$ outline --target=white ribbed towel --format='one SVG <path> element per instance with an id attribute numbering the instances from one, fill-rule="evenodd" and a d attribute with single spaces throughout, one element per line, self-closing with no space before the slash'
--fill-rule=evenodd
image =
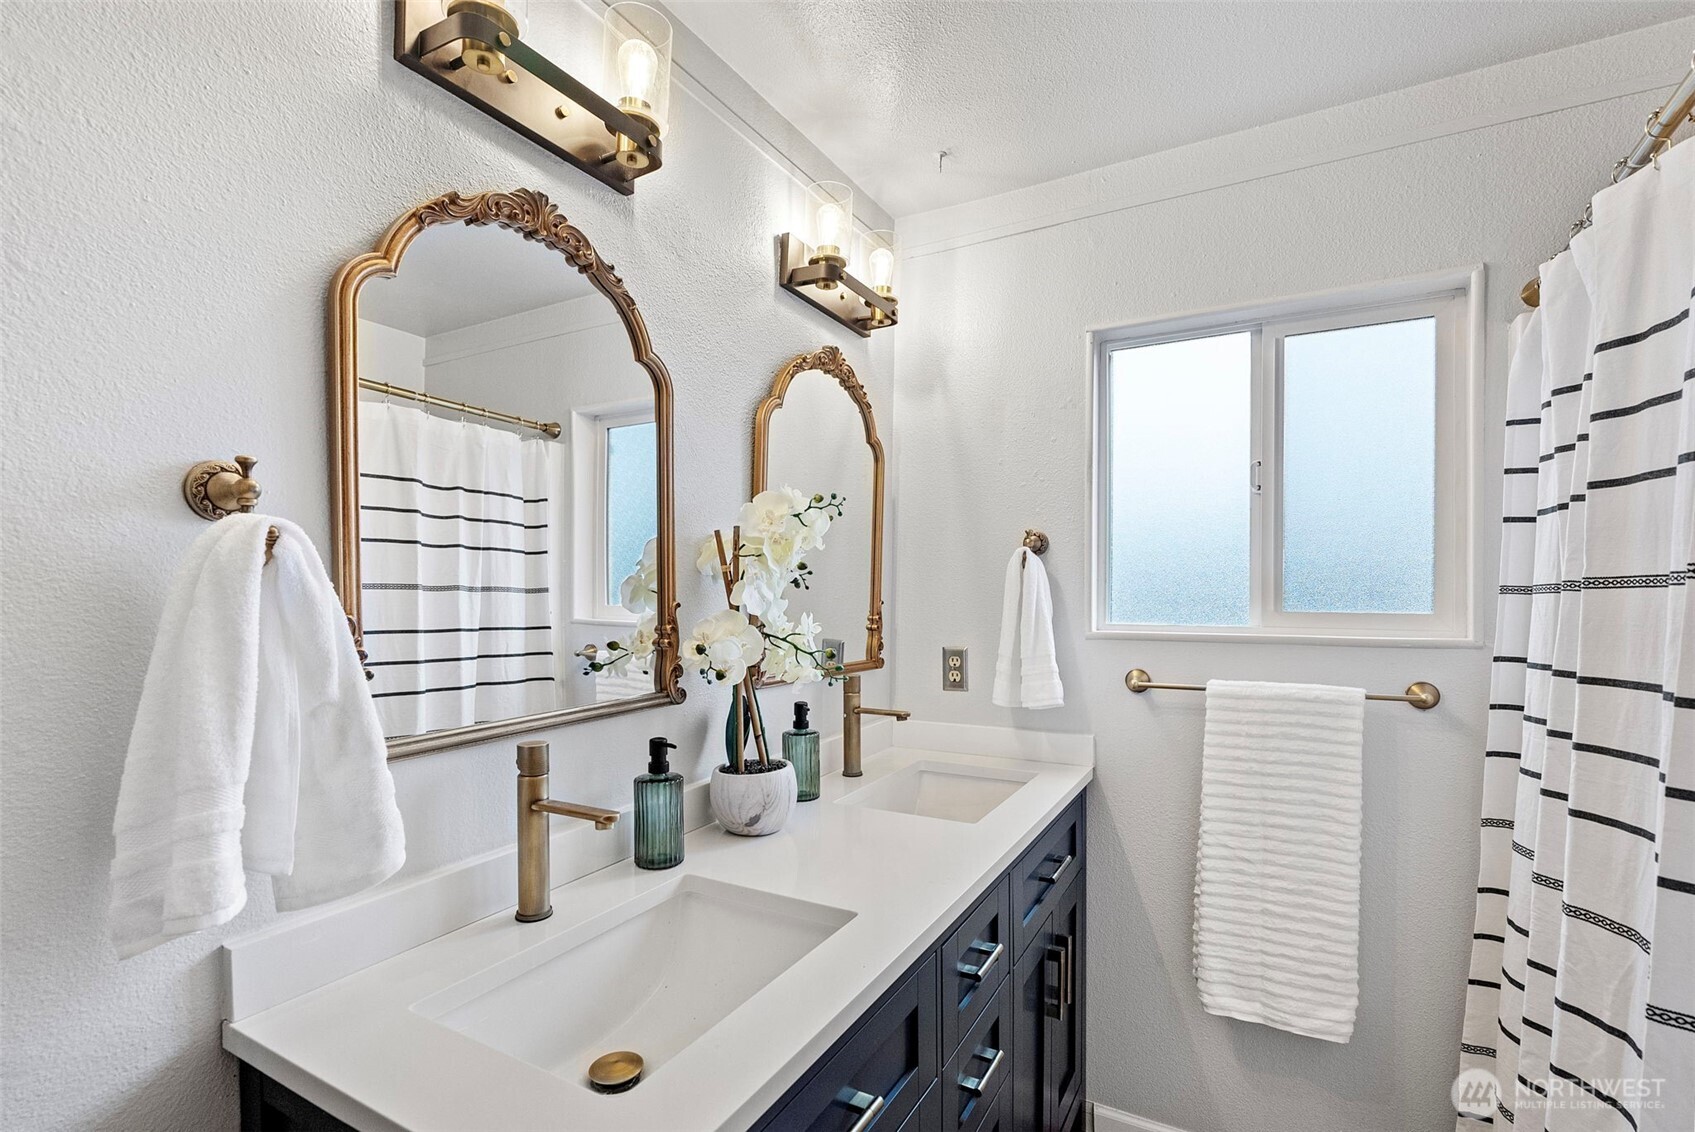
<path id="1" fill-rule="evenodd" d="M 1364 690 L 1317 685 L 1214 681 L 1207 684 L 1200 829 L 1195 890 L 1194 971 L 1205 1010 L 1341 1044 L 1351 1038 L 1357 1006 L 1361 828 L 1361 760 Z"/>
<path id="2" fill-rule="evenodd" d="M 109 929 L 121 958 L 231 919 L 247 901 L 245 869 L 272 874 L 277 909 L 291 910 L 349 895 L 389 877 L 404 861 L 404 837 L 379 722 L 357 652 L 323 564 L 302 529 L 284 519 L 236 513 L 210 526 L 190 545 L 167 598 L 129 744 L 115 817 Z M 280 532 L 271 566 L 264 565 L 265 534 L 273 524 Z"/>

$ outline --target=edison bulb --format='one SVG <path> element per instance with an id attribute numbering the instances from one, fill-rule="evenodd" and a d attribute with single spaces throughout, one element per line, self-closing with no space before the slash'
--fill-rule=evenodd
<path id="1" fill-rule="evenodd" d="M 868 258 L 869 271 L 871 285 L 880 292 L 891 286 L 895 262 L 894 252 L 886 247 L 878 247 L 871 252 Z"/>
<path id="2" fill-rule="evenodd" d="M 626 40 L 617 50 L 616 59 L 617 68 L 623 91 L 623 98 L 639 103 L 642 108 L 650 106 L 655 80 L 659 67 L 659 57 L 652 46 L 640 38 L 633 37 Z"/>
<path id="3" fill-rule="evenodd" d="M 841 234 L 845 226 L 846 217 L 840 206 L 833 203 L 825 203 L 817 209 L 816 231 L 819 254 L 840 255 Z"/>

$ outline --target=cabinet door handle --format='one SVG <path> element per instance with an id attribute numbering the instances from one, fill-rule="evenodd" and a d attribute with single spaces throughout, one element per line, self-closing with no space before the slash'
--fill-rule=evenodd
<path id="1" fill-rule="evenodd" d="M 859 1117 L 851 1127 L 848 1132 L 865 1132 L 872 1127 L 880 1116 L 886 1104 L 885 1098 L 879 1094 L 875 1096 L 849 1087 L 845 1088 L 839 1098 L 840 1102 L 851 1111 L 860 1113 Z"/>
<path id="2" fill-rule="evenodd" d="M 1044 974 L 1044 999 L 1048 1014 L 1061 1021 L 1065 1018 L 1066 1006 L 1064 984 L 1066 969 L 1066 952 L 1061 946 L 1048 945 L 1044 950 L 1044 972 L 1050 962 L 1057 968 L 1057 975 L 1052 982 L 1048 983 Z"/>
<path id="3" fill-rule="evenodd" d="M 966 950 L 987 956 L 976 966 L 964 963 L 957 964 L 957 971 L 964 978 L 980 983 L 985 980 L 989 972 L 1001 958 L 1005 950 L 1003 943 L 998 942 L 991 945 L 980 941 L 974 941 Z"/>
<path id="4" fill-rule="evenodd" d="M 1060 977 L 1059 994 L 1061 1010 L 1060 1018 L 1064 1018 L 1064 1008 L 1071 1006 L 1074 1001 L 1074 937 L 1067 935 L 1055 935 L 1055 941 L 1060 953 Z"/>
<path id="5" fill-rule="evenodd" d="M 1072 865 L 1075 859 L 1074 855 L 1069 853 L 1060 858 L 1051 872 L 1046 875 L 1038 873 L 1036 879 L 1042 883 L 1051 885 L 1057 883 Z M 1050 861 L 1055 858 L 1050 857 L 1045 859 Z"/>
<path id="6" fill-rule="evenodd" d="M 975 1058 L 987 1060 L 990 1064 L 980 1077 L 973 1078 L 962 1075 L 958 1079 L 959 1087 L 974 1096 L 982 1096 L 989 1090 L 990 1082 L 1003 1060 L 1005 1050 L 979 1047 L 973 1054 Z"/>

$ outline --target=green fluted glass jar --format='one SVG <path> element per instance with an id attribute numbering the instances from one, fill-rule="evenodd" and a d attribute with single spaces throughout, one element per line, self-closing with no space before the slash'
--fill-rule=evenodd
<path id="1" fill-rule="evenodd" d="M 783 734 L 783 757 L 794 767 L 797 783 L 797 802 L 817 801 L 820 795 L 820 740 L 818 732 L 809 726 L 809 703 L 798 700 L 794 705 L 794 727 Z"/>
<path id="2" fill-rule="evenodd" d="M 648 772 L 634 779 L 634 862 L 639 868 L 656 870 L 674 867 L 683 861 L 683 780 L 681 774 L 670 771 L 667 754 L 675 745 L 662 738 L 650 739 L 650 762 Z"/>

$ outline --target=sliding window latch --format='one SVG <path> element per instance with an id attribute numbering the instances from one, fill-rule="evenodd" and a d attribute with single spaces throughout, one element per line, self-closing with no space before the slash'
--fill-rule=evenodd
<path id="1" fill-rule="evenodd" d="M 1262 495 L 1263 487 L 1261 480 L 1261 473 L 1263 465 L 1263 460 L 1252 460 L 1249 467 L 1249 478 L 1251 493 L 1255 495 Z"/>

